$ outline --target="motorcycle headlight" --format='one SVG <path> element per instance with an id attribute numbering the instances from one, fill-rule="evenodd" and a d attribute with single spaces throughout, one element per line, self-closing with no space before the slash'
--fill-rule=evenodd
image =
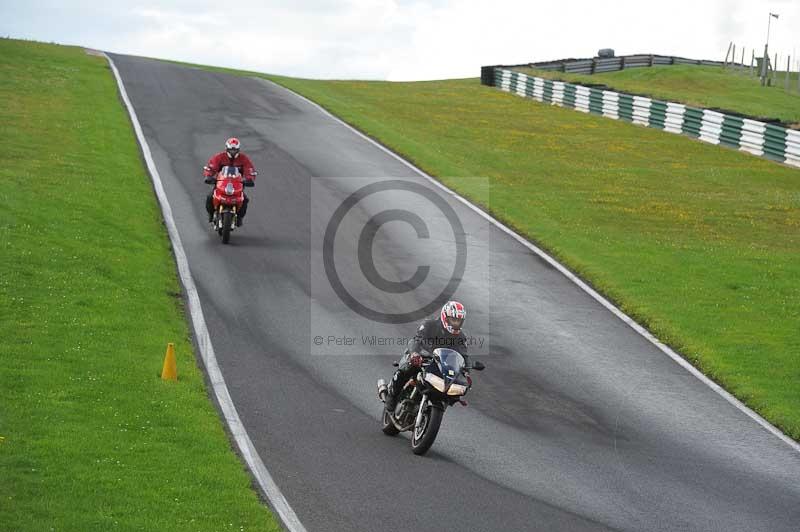
<path id="1" fill-rule="evenodd" d="M 437 390 L 444 393 L 445 385 L 444 380 L 440 377 L 436 375 L 429 373 L 425 373 L 425 381 L 427 382 Z"/>
<path id="2" fill-rule="evenodd" d="M 235 191 L 233 184 L 229 182 L 226 186 L 225 189 L 225 193 L 230 196 L 231 195 L 233 195 Z"/>
<path id="3" fill-rule="evenodd" d="M 453 396 L 458 396 L 465 395 L 467 391 L 468 387 L 464 385 L 454 383 L 449 387 L 447 394 Z"/>

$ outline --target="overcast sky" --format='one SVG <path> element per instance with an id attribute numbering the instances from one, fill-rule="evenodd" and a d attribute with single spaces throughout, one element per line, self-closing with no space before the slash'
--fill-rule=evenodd
<path id="1" fill-rule="evenodd" d="M 173 0 L 127 2 L 106 0 L 0 0 L 0 36 L 79 45 L 110 51 L 305 77 L 411 80 L 478 76 L 481 64 L 507 64 L 575 57 L 591 57 L 599 48 L 612 47 L 618 54 L 653 53 L 699 58 L 722 59 L 731 39 L 740 47 L 764 49 L 769 11 L 781 14 L 772 24 L 769 49 L 781 53 L 780 65 L 785 66 L 786 56 L 800 50 L 800 0 L 673 0 L 665 3 L 642 0 L 610 0 L 545 2 L 525 1 L 375 0 L 239 1 Z"/>

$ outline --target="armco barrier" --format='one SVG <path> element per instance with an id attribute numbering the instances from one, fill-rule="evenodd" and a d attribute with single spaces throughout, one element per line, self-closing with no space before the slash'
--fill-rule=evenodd
<path id="1" fill-rule="evenodd" d="M 525 66 L 542 70 L 555 71 L 578 74 L 590 74 L 610 72 L 632 68 L 647 67 L 665 65 L 680 65 L 684 64 L 699 65 L 724 66 L 724 62 L 709 60 L 698 60 L 680 57 L 651 54 L 637 54 L 635 55 L 619 56 L 608 58 L 595 57 L 578 59 L 566 59 L 555 61 L 547 61 L 513 66 Z M 732 62 L 731 66 L 746 67 L 747 65 Z"/>
<path id="2" fill-rule="evenodd" d="M 712 144 L 722 145 L 780 162 L 800 167 L 800 132 L 775 125 L 705 109 L 699 109 L 672 102 L 665 102 L 649 98 L 531 76 L 500 67 L 483 67 L 481 75 L 482 83 L 538 101 L 655 128 L 674 133 L 684 134 Z"/>

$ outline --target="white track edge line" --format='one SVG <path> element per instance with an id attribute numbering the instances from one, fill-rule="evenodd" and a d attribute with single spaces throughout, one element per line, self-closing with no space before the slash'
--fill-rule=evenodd
<path id="1" fill-rule="evenodd" d="M 701 372 L 669 347 L 658 340 L 655 336 L 609 301 L 551 256 L 478 207 L 391 150 L 334 115 L 323 107 L 296 92 L 270 80 L 256 78 L 284 89 L 317 108 L 322 112 L 405 165 L 474 211 L 543 259 L 646 339 L 739 410 L 751 418 L 769 432 L 776 436 L 796 451 L 800 453 L 800 444 L 785 434 Z"/>
<path id="2" fill-rule="evenodd" d="M 132 104 L 129 99 L 120 75 L 111 57 L 104 53 L 114 73 L 121 96 L 127 108 L 131 120 L 158 199 L 172 245 L 180 277 L 185 290 L 199 350 L 218 402 L 230 431 L 253 476 L 288 530 L 292 532 L 307 532 L 270 474 L 257 452 L 241 421 L 217 362 L 207 326 L 204 317 L 198 292 L 189 268 L 188 262 L 161 179 Z"/>

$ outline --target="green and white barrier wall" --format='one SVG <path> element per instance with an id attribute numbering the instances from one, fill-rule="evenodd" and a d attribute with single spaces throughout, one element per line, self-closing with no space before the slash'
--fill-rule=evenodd
<path id="1" fill-rule="evenodd" d="M 536 77 L 499 67 L 483 67 L 481 78 L 483 84 L 497 87 L 502 90 L 542 102 L 622 120 L 675 133 L 685 134 L 709 143 L 726 146 L 780 162 L 800 167 L 800 132 L 771 124 L 709 110 L 693 108 L 685 105 Z"/>

